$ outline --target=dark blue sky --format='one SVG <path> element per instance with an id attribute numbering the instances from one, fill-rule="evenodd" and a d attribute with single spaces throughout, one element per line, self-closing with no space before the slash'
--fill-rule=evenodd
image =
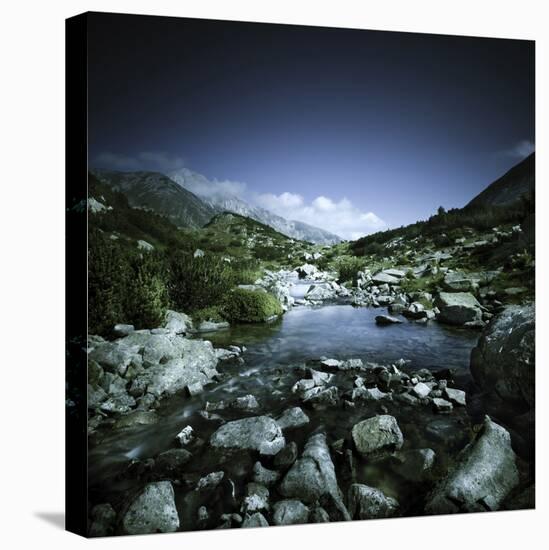
<path id="1" fill-rule="evenodd" d="M 427 217 L 441 204 L 447 207 L 461 206 L 524 156 L 534 143 L 534 42 L 288 26 L 265 25 L 137 16 L 91 15 L 89 22 L 89 99 L 90 163 L 109 168 L 171 169 L 184 165 L 209 177 L 245 182 L 249 193 L 279 195 L 284 192 L 302 195 L 305 206 L 321 194 L 336 202 L 345 197 L 361 212 L 373 212 L 392 227 Z"/>

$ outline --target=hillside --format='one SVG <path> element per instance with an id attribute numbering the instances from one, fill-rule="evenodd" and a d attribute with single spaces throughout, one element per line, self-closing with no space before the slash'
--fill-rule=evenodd
<path id="1" fill-rule="evenodd" d="M 226 189 L 223 182 L 211 181 L 204 176 L 185 168 L 168 174 L 170 178 L 184 188 L 199 196 L 203 201 L 218 211 L 226 211 L 245 216 L 267 225 L 289 237 L 314 243 L 327 245 L 342 242 L 340 237 L 323 229 L 298 221 L 286 219 L 260 207 L 252 205 Z"/>
<path id="2" fill-rule="evenodd" d="M 518 200 L 525 195 L 533 193 L 535 188 L 535 153 L 533 153 L 512 168 L 501 177 L 495 181 L 466 205 L 466 208 L 474 208 L 484 206 L 507 206 Z"/>
<path id="3" fill-rule="evenodd" d="M 100 181 L 115 190 L 123 193 L 132 207 L 151 210 L 166 217 L 178 227 L 201 227 L 211 219 L 217 212 L 216 210 L 189 191 L 183 188 L 165 175 L 154 172 L 128 172 L 106 171 L 92 171 L 93 175 Z"/>

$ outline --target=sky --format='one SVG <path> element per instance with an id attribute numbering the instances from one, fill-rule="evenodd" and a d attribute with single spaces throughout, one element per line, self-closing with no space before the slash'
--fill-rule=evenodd
<path id="1" fill-rule="evenodd" d="M 440 207 L 461 207 L 493 181 L 534 150 L 534 42 L 526 41 L 244 23 L 156 17 L 96 14 L 88 18 L 89 154 L 91 167 L 123 170 L 153 170 L 167 173 L 187 167 L 244 199 L 286 217 L 310 223 L 349 238 L 426 219 Z"/>

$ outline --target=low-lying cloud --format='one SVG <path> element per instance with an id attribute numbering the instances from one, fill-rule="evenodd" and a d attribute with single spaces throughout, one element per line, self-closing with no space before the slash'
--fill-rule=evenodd
<path id="1" fill-rule="evenodd" d="M 345 239 L 353 240 L 370 233 L 385 229 L 388 225 L 373 212 L 365 212 L 355 206 L 346 198 L 336 200 L 322 195 L 307 203 L 302 195 L 289 192 L 279 194 L 265 193 L 261 194 L 254 192 L 243 182 L 211 180 L 186 168 L 186 162 L 183 157 L 160 151 L 144 151 L 132 156 L 109 152 L 103 152 L 93 159 L 92 165 L 97 168 L 125 171 L 138 171 L 143 170 L 158 171 L 167 175 L 196 195 L 210 199 L 222 199 L 237 197 L 252 205 L 259 206 L 287 219 L 298 221 L 330 231 Z"/>
<path id="2" fill-rule="evenodd" d="M 299 221 L 322 228 L 336 234 L 345 239 L 353 240 L 370 233 L 387 228 L 387 224 L 373 212 L 364 212 L 355 206 L 346 198 L 337 201 L 325 196 L 319 196 L 309 203 L 299 194 L 285 192 L 279 195 L 271 194 L 264 194 L 256 195 L 254 202 L 262 207 L 288 219 Z"/>
<path id="3" fill-rule="evenodd" d="M 501 156 L 509 157 L 515 159 L 521 160 L 525 158 L 535 151 L 535 145 L 532 141 L 528 140 L 521 140 L 514 145 L 510 148 L 501 152 Z"/>

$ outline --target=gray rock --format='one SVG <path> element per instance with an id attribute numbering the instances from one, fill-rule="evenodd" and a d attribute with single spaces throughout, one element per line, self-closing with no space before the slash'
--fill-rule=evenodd
<path id="1" fill-rule="evenodd" d="M 275 525 L 290 525 L 307 523 L 309 515 L 309 508 L 301 502 L 297 500 L 283 500 L 276 503 L 273 510 L 273 521 Z"/>
<path id="2" fill-rule="evenodd" d="M 269 525 L 265 517 L 259 512 L 257 512 L 247 517 L 246 516 L 242 524 L 242 528 L 268 527 Z"/>
<path id="3" fill-rule="evenodd" d="M 426 384 L 422 382 L 418 382 L 413 388 L 413 391 L 415 395 L 419 398 L 423 398 L 427 397 L 430 393 L 431 392 L 431 388 Z"/>
<path id="4" fill-rule="evenodd" d="M 444 287 L 451 292 L 472 292 L 479 288 L 479 279 L 472 274 L 470 275 L 460 272 L 450 272 L 445 275 L 443 282 Z"/>
<path id="5" fill-rule="evenodd" d="M 128 335 L 134 331 L 135 329 L 134 325 L 128 324 L 116 324 L 113 329 L 114 334 L 118 337 L 123 337 Z"/>
<path id="6" fill-rule="evenodd" d="M 383 272 L 384 273 L 393 277 L 399 278 L 400 279 L 404 277 L 405 277 L 406 273 L 404 270 L 402 270 L 394 268 L 389 268 L 391 269 L 384 269 Z"/>
<path id="7" fill-rule="evenodd" d="M 177 435 L 176 438 L 182 446 L 188 445 L 194 438 L 194 431 L 192 427 L 188 425 L 188 426 L 184 427 Z"/>
<path id="8" fill-rule="evenodd" d="M 270 487 L 276 483 L 280 478 L 281 473 L 266 468 L 258 461 L 254 464 L 253 471 L 253 482 L 264 485 L 267 487 Z"/>
<path id="9" fill-rule="evenodd" d="M 455 293 L 440 292 L 435 301 L 435 305 L 439 308 L 440 312 L 436 320 L 453 325 L 463 325 L 466 323 L 474 322 L 482 320 L 482 312 L 480 304 L 472 294 L 463 292 L 454 292 Z"/>
<path id="10" fill-rule="evenodd" d="M 265 486 L 254 482 L 246 484 L 245 497 L 240 510 L 244 513 L 251 513 L 263 511 L 267 511 L 269 508 L 269 489 Z"/>
<path id="11" fill-rule="evenodd" d="M 512 449 L 510 435 L 504 428 L 496 424 L 486 417 L 484 422 L 483 429 L 477 434 L 476 438 L 461 451 L 454 467 L 443 480 L 439 482 L 428 498 L 425 510 L 427 513 L 440 514 L 497 510 L 505 498 L 519 483 L 519 476 L 516 464 L 515 454 Z"/>
<path id="12" fill-rule="evenodd" d="M 433 398 L 432 402 L 436 412 L 441 413 L 448 413 L 452 411 L 453 407 L 452 403 L 442 398 Z"/>
<path id="13" fill-rule="evenodd" d="M 134 501 L 130 505 L 124 515 L 122 522 L 123 529 L 125 533 L 130 535 L 163 532 L 175 532 L 179 527 L 179 519 L 174 499 L 174 491 L 171 483 L 167 481 L 161 481 L 154 483 L 149 483 Z"/>
<path id="14" fill-rule="evenodd" d="M 187 315 L 183 313 L 178 312 L 171 310 L 167 310 L 164 324 L 164 328 L 171 332 L 175 334 L 184 334 L 189 331 L 192 327 L 192 319 Z"/>
<path id="15" fill-rule="evenodd" d="M 381 391 L 376 387 L 372 388 L 358 387 L 353 389 L 352 394 L 352 401 L 378 401 L 385 398 L 389 397 L 390 393 L 385 393 Z"/>
<path id="16" fill-rule="evenodd" d="M 446 387 L 444 390 L 445 397 L 454 404 L 462 406 L 466 406 L 466 395 L 465 391 L 460 390 Z"/>
<path id="17" fill-rule="evenodd" d="M 317 284 L 311 286 L 305 295 L 305 300 L 316 301 L 322 301 L 334 299 L 336 296 L 336 292 L 330 285 L 326 284 Z"/>
<path id="18" fill-rule="evenodd" d="M 365 457 L 374 457 L 399 450 L 403 444 L 403 436 L 396 420 L 393 416 L 387 415 L 379 415 L 360 422 L 353 427 L 352 432 L 353 441 L 359 454 Z"/>
<path id="19" fill-rule="evenodd" d="M 400 282 L 400 278 L 394 276 L 382 271 L 372 276 L 372 282 L 375 284 L 381 284 L 398 285 Z"/>
<path id="20" fill-rule="evenodd" d="M 196 488 L 197 491 L 208 491 L 213 489 L 217 487 L 221 482 L 225 476 L 224 471 L 218 471 L 216 472 L 212 472 L 200 478 L 197 483 Z"/>
<path id="21" fill-rule="evenodd" d="M 471 372 L 475 381 L 482 390 L 490 396 L 499 400 L 503 400 L 503 405 L 519 405 L 534 407 L 535 395 L 535 309 L 533 305 L 513 305 L 507 307 L 493 319 L 483 331 L 477 345 L 473 350 L 471 356 Z"/>
<path id="22" fill-rule="evenodd" d="M 237 410 L 252 411 L 259 409 L 259 403 L 253 395 L 249 394 L 244 396 L 239 397 L 230 403 L 230 407 Z"/>
<path id="23" fill-rule="evenodd" d="M 342 496 L 338 485 L 334 467 L 326 441 L 326 434 L 320 433 L 310 437 L 306 444 L 302 455 L 293 465 L 284 478 L 279 487 L 279 491 L 283 496 L 291 498 L 298 498 L 308 503 L 312 503 L 327 494 L 333 503 L 338 517 L 333 519 L 350 519 L 348 512 L 343 502 Z"/>
<path id="24" fill-rule="evenodd" d="M 394 498 L 386 496 L 381 490 L 361 484 L 353 484 L 350 488 L 348 498 L 349 506 L 349 510 L 353 519 L 368 519 L 387 518 L 392 516 L 398 511 L 399 505 Z"/>
<path id="25" fill-rule="evenodd" d="M 339 389 L 335 386 L 331 386 L 327 388 L 317 386 L 304 392 L 303 395 L 303 401 L 306 403 L 310 403 L 314 405 L 325 405 L 334 406 L 339 403 Z"/>
<path id="26" fill-rule="evenodd" d="M 203 386 L 200 382 L 196 382 L 191 384 L 187 385 L 187 392 L 191 397 L 194 396 L 201 394 L 204 390 Z"/>
<path id="27" fill-rule="evenodd" d="M 334 375 L 332 374 L 314 370 L 315 369 L 310 369 L 310 374 L 315 386 L 323 386 L 329 383 L 333 379 Z"/>
<path id="28" fill-rule="evenodd" d="M 304 426 L 310 422 L 309 418 L 300 407 L 295 407 L 288 409 L 280 416 L 276 420 L 276 421 L 282 430 L 292 428 L 298 428 Z"/>
<path id="29" fill-rule="evenodd" d="M 116 512 L 110 504 L 105 503 L 94 506 L 91 511 L 91 522 L 89 527 L 88 534 L 91 537 L 104 537 L 113 535 L 116 527 Z"/>
<path id="30" fill-rule="evenodd" d="M 384 325 L 399 324 L 403 322 L 399 319 L 395 317 L 388 315 L 379 315 L 374 318 L 377 325 Z"/>
<path id="31" fill-rule="evenodd" d="M 272 418 L 265 416 L 258 416 L 256 417 L 246 418 L 229 422 L 220 427 L 212 435 L 210 439 L 210 444 L 215 448 L 220 448 L 254 450 L 264 455 L 274 455 L 280 451 L 285 445 L 285 440 L 280 427 Z"/>

